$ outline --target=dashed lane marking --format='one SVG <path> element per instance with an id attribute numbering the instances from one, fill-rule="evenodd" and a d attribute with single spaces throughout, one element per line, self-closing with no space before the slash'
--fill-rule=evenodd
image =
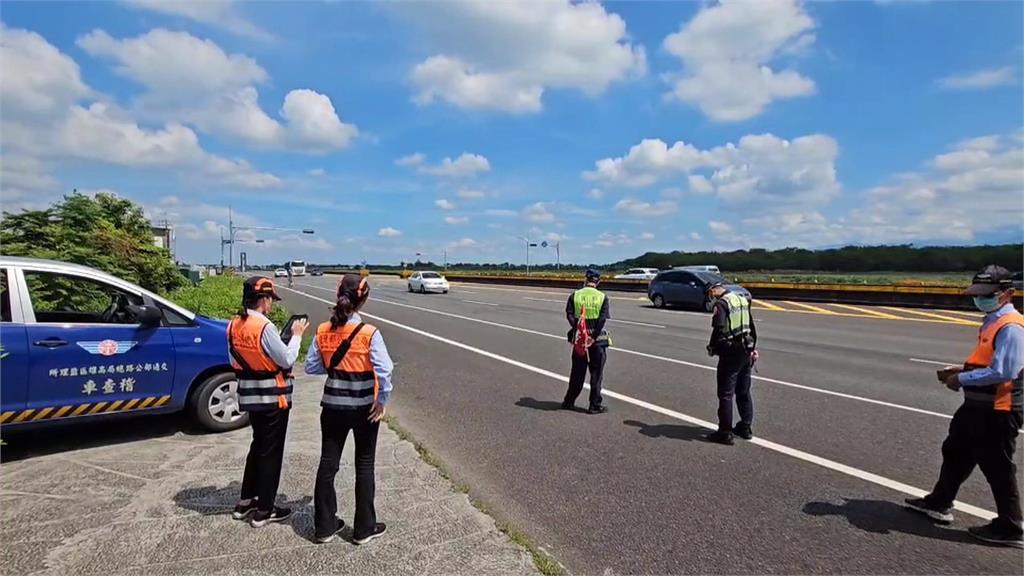
<path id="1" fill-rule="evenodd" d="M 858 312 L 887 319 L 901 319 L 900 317 L 890 314 L 874 310 L 867 308 L 843 304 L 833 303 L 831 306 Z"/>
<path id="2" fill-rule="evenodd" d="M 608 322 L 612 322 L 625 324 L 657 328 L 661 329 L 665 329 L 666 327 L 662 325 L 640 322 L 622 320 L 614 319 L 608 319 Z"/>
<path id="3" fill-rule="evenodd" d="M 943 366 L 947 366 L 956 365 L 953 363 L 936 361 L 932 360 L 913 358 L 909 358 L 910 363 L 911 362 L 929 364 Z"/>
<path id="4" fill-rule="evenodd" d="M 752 301 L 752 305 L 760 305 L 765 309 L 772 310 L 783 311 L 786 309 L 782 307 L 764 300 L 758 300 L 756 299 Z"/>
<path id="5" fill-rule="evenodd" d="M 803 303 L 791 301 L 783 301 L 787 304 L 800 307 L 813 312 L 820 314 L 833 315 L 837 313 L 835 312 L 821 307 Z"/>
<path id="6" fill-rule="evenodd" d="M 753 439 L 749 443 L 849 476 L 914 497 L 924 497 L 928 491 L 892 479 L 758 437 Z M 529 364 L 453 340 L 369 313 L 363 313 L 363 316 L 394 327 L 532 372 L 563 383 L 568 383 L 568 377 Z M 713 431 L 717 429 L 717 424 L 606 389 L 601 392 L 607 397 L 612 398 L 685 422 Z M 993 520 L 997 515 L 989 510 L 955 500 L 954 508 L 973 516 L 986 520 Z M 303 292 L 283 287 L 283 289 L 291 291 L 312 299 L 330 304 L 327 300 Z M 390 302 L 380 301 L 384 303 L 395 304 Z M 589 389 L 589 384 L 583 386 Z"/>
<path id="7" fill-rule="evenodd" d="M 462 302 L 480 305 L 491 306 L 496 307 L 500 304 L 484 302 L 472 300 L 461 300 Z"/>
<path id="8" fill-rule="evenodd" d="M 911 309 L 906 309 L 884 306 L 885 309 L 902 313 L 907 313 L 924 317 L 937 319 L 957 324 L 966 325 L 979 326 L 980 323 L 961 318 L 927 312 Z"/>

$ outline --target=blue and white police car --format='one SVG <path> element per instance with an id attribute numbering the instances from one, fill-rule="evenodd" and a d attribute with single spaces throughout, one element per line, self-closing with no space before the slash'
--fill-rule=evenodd
<path id="1" fill-rule="evenodd" d="M 129 282 L 91 268 L 61 262 L 0 256 L 0 425 L 11 429 L 137 414 L 150 414 L 185 411 L 209 431 L 225 431 L 248 425 L 248 416 L 238 410 L 237 382 L 229 362 L 225 321 L 200 316 Z"/>

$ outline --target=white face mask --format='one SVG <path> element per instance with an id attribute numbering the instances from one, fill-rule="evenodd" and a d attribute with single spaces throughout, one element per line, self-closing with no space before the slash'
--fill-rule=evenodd
<path id="1" fill-rule="evenodd" d="M 973 298 L 975 306 L 981 311 L 987 313 L 995 311 L 1001 307 L 1000 302 L 999 294 L 998 293 L 987 296 L 976 296 Z"/>

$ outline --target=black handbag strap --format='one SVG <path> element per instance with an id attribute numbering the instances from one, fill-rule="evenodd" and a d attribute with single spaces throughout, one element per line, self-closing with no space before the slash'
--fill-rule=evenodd
<path id="1" fill-rule="evenodd" d="M 361 322 L 356 327 L 351 333 L 339 346 L 335 351 L 330 360 L 330 365 L 325 368 L 330 371 L 334 371 L 336 367 L 347 354 L 355 337 L 366 324 Z"/>

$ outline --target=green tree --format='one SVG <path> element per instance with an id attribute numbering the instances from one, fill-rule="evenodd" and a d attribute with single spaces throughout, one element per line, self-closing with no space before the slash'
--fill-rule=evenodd
<path id="1" fill-rule="evenodd" d="M 155 292 L 163 293 L 183 285 L 185 280 L 172 261 L 168 251 L 154 244 L 149 222 L 140 206 L 112 194 L 100 193 L 93 197 L 74 192 L 49 208 L 42 210 L 24 211 L 18 214 L 4 212 L 0 225 L 0 252 L 6 255 L 49 259 L 91 266 L 137 284 Z"/>

